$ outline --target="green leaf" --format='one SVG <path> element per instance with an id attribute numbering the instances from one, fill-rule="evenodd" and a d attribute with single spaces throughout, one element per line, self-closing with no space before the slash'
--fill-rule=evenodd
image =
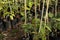
<path id="1" fill-rule="evenodd" d="M 1 5 L 0 7 L 0 11 L 2 9 Z"/>
<path id="2" fill-rule="evenodd" d="M 10 14 L 10 19 L 13 20 L 13 16 L 11 15 Z"/>
<path id="3" fill-rule="evenodd" d="M 50 31 L 51 31 L 50 27 L 46 26 L 45 27 Z"/>
<path id="4" fill-rule="evenodd" d="M 60 21 L 60 18 L 57 18 L 56 21 Z"/>
<path id="5" fill-rule="evenodd" d="M 42 40 L 46 40 L 46 34 L 45 29 L 42 25 L 41 30 L 41 34 L 40 32 Z"/>
<path id="6" fill-rule="evenodd" d="M 21 15 L 24 16 L 25 16 L 24 12 L 21 12 Z"/>
<path id="7" fill-rule="evenodd" d="M 48 14 L 51 19 L 53 17 L 53 13 L 50 13 Z"/>
<path id="8" fill-rule="evenodd" d="M 31 8 L 33 4 L 33 2 L 29 2 L 29 7 Z"/>
<path id="9" fill-rule="evenodd" d="M 0 11 L 2 9 L 3 5 L 4 4 L 0 3 Z"/>

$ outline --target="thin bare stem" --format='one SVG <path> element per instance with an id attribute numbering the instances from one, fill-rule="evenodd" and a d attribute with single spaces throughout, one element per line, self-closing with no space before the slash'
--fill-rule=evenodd
<path id="1" fill-rule="evenodd" d="M 35 4 L 35 20 L 37 18 L 36 11 L 36 0 L 34 0 Z"/>
<path id="2" fill-rule="evenodd" d="M 56 4 L 55 7 L 55 18 L 57 15 L 57 6 L 58 0 L 56 0 L 55 3 Z"/>
<path id="3" fill-rule="evenodd" d="M 58 0 L 56 0 L 55 3 L 56 4 L 55 7 L 55 18 L 57 15 L 57 6 Z M 56 35 L 57 38 L 57 29 L 55 29 Z M 56 26 L 57 28 L 57 23 Z"/>
<path id="4" fill-rule="evenodd" d="M 48 21 L 48 12 L 49 4 L 49 0 L 46 0 L 47 6 L 45 18 L 45 22 L 46 24 Z M 47 22 L 46 22 L 46 21 L 47 21 Z"/>
<path id="5" fill-rule="evenodd" d="M 43 0 L 43 5 L 42 12 L 40 24 L 39 32 L 40 34 L 40 30 L 42 26 L 42 21 L 43 17 L 44 9 L 45 0 Z"/>
<path id="6" fill-rule="evenodd" d="M 25 1 L 25 25 L 27 21 L 27 19 L 26 8 L 26 0 Z"/>

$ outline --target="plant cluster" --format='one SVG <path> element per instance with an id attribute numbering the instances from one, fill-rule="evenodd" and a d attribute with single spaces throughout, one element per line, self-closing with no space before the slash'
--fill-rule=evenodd
<path id="1" fill-rule="evenodd" d="M 16 39 L 18 36 L 18 39 L 15 40 L 17 40 L 21 39 L 22 40 L 41 40 L 39 39 L 44 40 L 49 40 L 49 37 L 52 36 L 52 37 L 57 36 L 58 29 L 59 31 L 60 29 L 60 12 L 57 11 L 58 1 L 56 0 L 37 0 L 39 1 L 35 0 L 0 0 L 0 28 L 1 26 L 0 30 L 1 28 L 3 32 L 4 31 L 6 30 L 7 32 L 9 28 L 10 29 L 9 33 L 10 31 L 9 36 L 12 37 L 16 37 Z M 21 35 L 19 34 L 21 31 Z M 23 38 L 23 39 L 20 38 L 24 37 Z M 1 38 L 2 40 L 2 35 Z"/>

